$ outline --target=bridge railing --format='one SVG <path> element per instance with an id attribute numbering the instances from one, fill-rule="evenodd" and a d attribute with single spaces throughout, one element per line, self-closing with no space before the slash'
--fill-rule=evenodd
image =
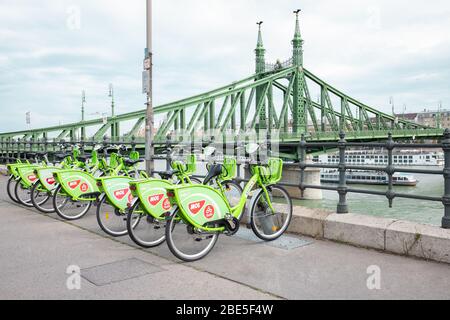
<path id="1" fill-rule="evenodd" d="M 442 221 L 442 228 L 450 229 L 450 129 L 445 129 L 441 143 L 398 143 L 393 140 L 395 133 L 389 133 L 386 142 L 376 142 L 372 143 L 362 142 L 347 142 L 345 133 L 340 133 L 337 142 L 307 142 L 303 135 L 300 142 L 280 142 L 279 147 L 296 145 L 299 156 L 299 161 L 289 166 L 299 167 L 300 177 L 298 183 L 279 183 L 285 186 L 298 188 L 303 192 L 308 189 L 336 191 L 340 197 L 337 206 L 337 213 L 342 214 L 348 213 L 347 194 L 351 193 L 373 195 L 386 197 L 391 208 L 395 198 L 401 198 L 426 201 L 441 202 L 444 206 L 444 214 Z M 55 153 L 61 152 L 63 144 L 72 145 L 79 144 L 82 151 L 91 149 L 95 145 L 100 143 L 106 146 L 113 144 L 125 144 L 130 146 L 130 150 L 136 150 L 137 145 L 141 145 L 145 142 L 133 137 L 122 141 L 104 138 L 102 142 L 90 141 L 65 142 L 57 139 L 50 141 L 44 139 L 36 141 L 30 140 L 14 140 L 10 139 L 0 140 L 0 163 L 8 163 L 20 159 L 25 159 L 26 153 L 40 151 Z M 394 190 L 394 173 L 412 173 L 444 176 L 444 194 L 440 196 L 431 196 L 400 193 Z M 398 167 L 394 166 L 393 153 L 394 149 L 418 149 L 432 149 L 441 148 L 444 153 L 444 168 L 435 170 Z M 387 191 L 379 191 L 347 187 L 347 174 L 348 170 L 357 170 L 383 172 L 387 175 Z M 346 150 L 354 147 L 359 148 L 369 147 L 374 148 L 382 148 L 387 150 L 388 164 L 384 166 L 352 165 L 346 162 Z M 313 185 L 306 183 L 306 173 L 307 168 L 334 169 L 339 172 L 339 181 L 337 186 L 329 185 Z M 319 149 L 339 149 L 339 162 L 335 164 L 329 164 L 311 163 L 306 157 L 308 150 L 316 150 Z M 241 170 L 238 170 L 239 174 L 236 180 L 240 182 L 249 181 L 240 176 Z M 171 157 L 154 157 L 166 161 L 167 168 Z M 179 143 L 166 141 L 167 148 Z M 247 163 L 239 162 L 239 167 Z M 165 146 L 158 143 L 161 148 Z"/>

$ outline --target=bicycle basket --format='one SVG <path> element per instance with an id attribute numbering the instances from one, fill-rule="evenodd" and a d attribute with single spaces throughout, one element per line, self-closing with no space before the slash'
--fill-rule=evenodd
<path id="1" fill-rule="evenodd" d="M 112 153 L 110 157 L 109 165 L 111 168 L 115 168 L 119 165 L 118 154 L 114 153 Z"/>
<path id="2" fill-rule="evenodd" d="M 224 181 L 227 181 L 232 180 L 236 177 L 237 169 L 236 159 L 232 157 L 224 157 L 222 174 L 220 175 L 220 179 Z"/>
<path id="3" fill-rule="evenodd" d="M 129 157 L 130 159 L 135 161 L 140 159 L 140 155 L 138 151 L 131 151 Z"/>
<path id="4" fill-rule="evenodd" d="M 172 161 L 171 165 L 172 169 L 177 170 L 187 175 L 191 175 L 195 173 L 196 169 L 196 155 L 192 154 L 186 157 L 185 165 L 182 161 Z"/>
<path id="5" fill-rule="evenodd" d="M 279 182 L 281 180 L 282 176 L 283 162 L 281 159 L 272 158 L 268 160 L 268 164 L 267 165 L 260 168 L 260 175 L 262 180 L 264 184 L 275 184 Z"/>

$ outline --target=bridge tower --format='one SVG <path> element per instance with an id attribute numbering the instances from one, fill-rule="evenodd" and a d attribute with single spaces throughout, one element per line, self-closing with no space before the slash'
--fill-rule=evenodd
<path id="1" fill-rule="evenodd" d="M 256 58 L 256 71 L 257 79 L 261 79 L 265 71 L 265 53 L 266 51 L 263 44 L 261 26 L 264 23 L 261 21 L 256 24 L 258 24 L 258 36 L 257 45 L 255 50 Z M 266 104 L 264 100 L 259 116 L 259 123 L 258 128 L 266 128 Z M 256 90 L 256 109 L 261 99 L 265 99 L 264 92 L 264 86 L 259 86 Z"/>
<path id="2" fill-rule="evenodd" d="M 292 41 L 293 49 L 293 55 L 292 57 L 293 65 L 297 67 L 298 69 L 296 73 L 296 76 L 293 87 L 293 132 L 301 134 L 307 132 L 307 116 L 306 105 L 304 97 L 304 89 L 303 58 L 303 41 L 301 36 L 299 20 L 299 14 L 301 10 L 297 10 L 293 12 L 296 14 L 296 22 L 294 38 Z"/>

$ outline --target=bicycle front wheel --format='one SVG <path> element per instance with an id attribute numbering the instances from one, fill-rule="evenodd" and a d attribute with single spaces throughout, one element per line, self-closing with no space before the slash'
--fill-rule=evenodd
<path id="1" fill-rule="evenodd" d="M 15 186 L 18 179 L 17 179 L 13 176 L 12 176 L 8 179 L 7 186 L 7 193 L 10 199 L 14 202 L 18 204 L 20 204 L 19 200 L 16 198 L 15 193 Z"/>
<path id="2" fill-rule="evenodd" d="M 250 214 L 251 220 L 250 224 L 256 236 L 265 241 L 273 241 L 280 237 L 287 229 L 291 221 L 293 208 L 291 199 L 287 191 L 281 186 L 274 185 L 267 187 L 268 199 L 266 193 L 261 189 L 256 195 L 251 207 Z M 268 200 L 271 202 L 274 211 L 269 207 Z"/>
<path id="3" fill-rule="evenodd" d="M 127 216 L 127 227 L 128 233 L 131 239 L 138 245 L 144 248 L 150 248 L 158 246 L 165 241 L 165 234 L 164 230 L 165 226 L 165 221 L 160 221 L 154 218 L 148 214 L 141 208 L 141 204 L 140 200 L 136 200 L 136 201 L 133 205 L 129 210 Z"/>
<path id="4" fill-rule="evenodd" d="M 81 218 L 88 212 L 91 207 L 92 203 L 91 201 L 75 201 L 73 200 L 61 191 L 61 186 L 59 185 L 55 191 L 53 197 L 53 205 L 56 212 L 60 217 L 66 220 L 76 220 Z"/>
<path id="5" fill-rule="evenodd" d="M 16 181 L 16 182 L 14 190 L 15 196 L 19 202 L 21 204 L 27 207 L 33 207 L 33 205 L 31 201 L 31 188 L 27 188 L 23 186 L 20 179 Z"/>
<path id="6" fill-rule="evenodd" d="M 167 222 L 165 231 L 166 233 L 166 241 L 171 252 L 179 259 L 187 262 L 191 262 L 199 260 L 203 258 L 212 250 L 216 243 L 219 235 L 218 233 L 208 233 L 197 230 L 190 225 L 178 219 L 177 213 L 176 212 L 170 216 Z"/>
<path id="7" fill-rule="evenodd" d="M 127 229 L 126 218 L 126 214 L 121 212 L 116 208 L 108 202 L 106 195 L 103 195 L 97 207 L 96 214 L 98 223 L 102 230 L 106 233 L 114 237 L 124 236 L 128 233 Z"/>

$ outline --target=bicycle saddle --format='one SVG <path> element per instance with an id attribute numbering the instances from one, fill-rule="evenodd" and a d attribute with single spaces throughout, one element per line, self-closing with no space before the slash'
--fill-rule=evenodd
<path id="1" fill-rule="evenodd" d="M 77 157 L 77 160 L 83 163 L 86 163 L 87 161 L 90 157 L 86 155 L 81 155 Z"/>
<path id="2" fill-rule="evenodd" d="M 223 166 L 220 164 L 213 164 L 215 165 L 211 165 L 208 171 L 208 173 L 204 180 L 203 184 L 206 185 L 213 179 L 217 177 L 222 174 Z"/>
<path id="3" fill-rule="evenodd" d="M 133 166 L 138 163 L 140 163 L 144 161 L 143 159 L 134 160 L 130 159 L 125 159 L 124 162 L 125 165 L 128 166 Z"/>
<path id="4" fill-rule="evenodd" d="M 172 171 L 166 171 L 158 173 L 162 179 L 166 180 L 171 179 L 176 172 L 177 171 L 170 170 Z"/>
<path id="5" fill-rule="evenodd" d="M 48 155 L 48 152 L 37 152 L 37 154 L 36 152 L 37 156 L 42 157 L 44 157 Z"/>
<path id="6" fill-rule="evenodd" d="M 26 153 L 26 158 L 29 159 L 33 159 L 38 155 L 35 153 Z"/>
<path id="7" fill-rule="evenodd" d="M 62 153 L 58 153 L 54 155 L 55 159 L 59 160 L 63 160 L 67 155 L 67 154 Z"/>

